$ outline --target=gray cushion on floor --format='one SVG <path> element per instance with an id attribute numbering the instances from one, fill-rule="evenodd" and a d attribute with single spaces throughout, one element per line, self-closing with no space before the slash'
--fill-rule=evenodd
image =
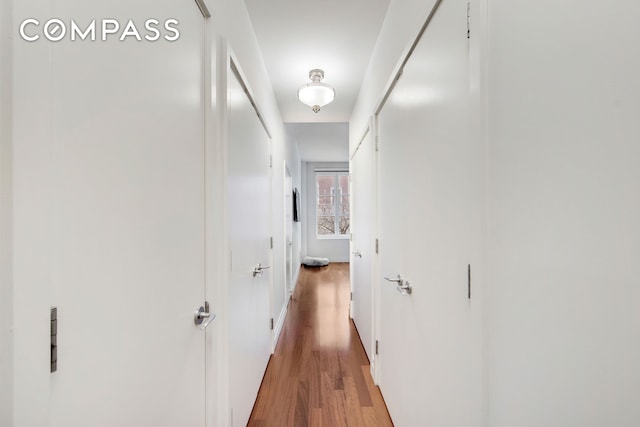
<path id="1" fill-rule="evenodd" d="M 302 264 L 308 267 L 319 267 L 326 266 L 330 263 L 328 258 L 314 257 L 306 257 L 302 260 Z"/>

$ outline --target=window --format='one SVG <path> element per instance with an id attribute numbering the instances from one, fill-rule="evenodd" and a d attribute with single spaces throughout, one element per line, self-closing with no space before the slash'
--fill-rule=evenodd
<path id="1" fill-rule="evenodd" d="M 350 230 L 349 179 L 348 172 L 344 171 L 336 172 L 316 172 L 316 222 L 317 236 L 320 238 L 347 238 Z"/>

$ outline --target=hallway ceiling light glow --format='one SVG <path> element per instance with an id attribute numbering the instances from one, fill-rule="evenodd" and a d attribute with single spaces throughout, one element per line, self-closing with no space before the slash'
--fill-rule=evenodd
<path id="1" fill-rule="evenodd" d="M 300 87 L 297 95 L 299 100 L 306 105 L 311 106 L 313 111 L 317 114 L 320 110 L 320 108 L 332 102 L 335 97 L 335 90 L 330 86 L 320 81 L 324 78 L 324 72 L 319 69 L 314 69 L 309 72 L 309 78 L 313 81 Z"/>

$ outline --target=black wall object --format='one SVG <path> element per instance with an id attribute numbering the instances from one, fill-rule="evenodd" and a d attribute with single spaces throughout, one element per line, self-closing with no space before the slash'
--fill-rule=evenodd
<path id="1" fill-rule="evenodd" d="M 300 195 L 297 188 L 294 188 L 293 193 L 293 221 L 296 222 L 301 222 L 300 213 Z"/>

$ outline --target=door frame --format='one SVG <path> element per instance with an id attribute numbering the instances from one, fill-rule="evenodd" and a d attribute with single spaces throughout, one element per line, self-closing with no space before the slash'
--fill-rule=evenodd
<path id="1" fill-rule="evenodd" d="M 196 4 L 203 16 L 204 22 L 203 82 L 204 148 L 204 190 L 204 223 L 205 278 L 204 301 L 209 302 L 211 311 L 217 313 L 218 319 L 213 323 L 220 323 L 221 317 L 219 299 L 220 285 L 225 265 L 220 256 L 222 240 L 217 237 L 221 235 L 221 228 L 225 226 L 225 213 L 215 207 L 224 199 L 221 190 L 223 183 L 218 179 L 225 167 L 220 151 L 221 144 L 219 120 L 221 100 L 214 90 L 218 85 L 220 76 L 218 58 L 221 51 L 216 35 L 215 24 L 204 0 L 196 0 Z M 219 354 L 221 347 L 219 341 L 224 324 L 209 326 L 205 331 L 205 426 L 210 427 L 217 425 L 218 385 L 220 377 L 215 356 Z"/>
<path id="2" fill-rule="evenodd" d="M 293 201 L 293 178 L 289 168 L 285 159 L 283 163 L 284 183 L 284 232 L 285 254 L 284 260 L 285 280 L 288 272 L 289 282 L 285 284 L 284 295 L 285 306 L 286 305 L 293 291 L 294 272 L 293 263 Z M 287 221 L 287 211 L 291 210 L 291 220 Z M 288 271 L 287 269 L 287 255 L 290 255 L 289 260 L 290 261 Z M 291 246 L 288 241 L 287 237 L 291 237 Z M 291 235 L 287 236 L 288 226 L 290 231 Z M 287 197 L 289 197 L 289 204 L 287 201 Z"/>
<path id="3" fill-rule="evenodd" d="M 217 110 L 216 119 L 219 124 L 217 131 L 214 159 L 219 169 L 214 172 L 215 203 L 212 207 L 214 217 L 219 221 L 212 226 L 215 230 L 211 232 L 215 251 L 210 256 L 216 259 L 220 268 L 216 277 L 218 283 L 214 286 L 215 291 L 212 297 L 217 298 L 219 304 L 217 309 L 220 319 L 220 331 L 213 340 L 217 350 L 218 359 L 212 369 L 217 373 L 217 384 L 212 386 L 216 393 L 216 410 L 213 416 L 218 426 L 232 425 L 233 417 L 231 402 L 229 369 L 230 365 L 230 344 L 231 334 L 229 320 L 230 309 L 229 286 L 231 282 L 231 257 L 230 240 L 228 230 L 229 222 L 227 189 L 229 168 L 228 156 L 229 150 L 229 119 L 230 115 L 229 80 L 237 78 L 267 135 L 270 161 L 268 170 L 269 188 L 269 234 L 273 236 L 274 221 L 273 204 L 273 137 L 262 114 L 239 60 L 226 38 L 217 35 L 216 42 L 217 47 L 216 66 L 216 96 Z M 269 312 L 273 319 L 274 269 L 270 268 L 264 272 L 268 280 L 269 294 Z M 272 245 L 269 250 L 269 265 L 274 266 L 274 250 Z M 273 354 L 275 327 L 270 332 L 270 350 Z"/>
<path id="4" fill-rule="evenodd" d="M 372 252 L 374 255 L 372 263 L 373 308 L 372 306 L 373 322 L 374 360 L 371 364 L 371 374 L 375 385 L 379 385 L 379 373 L 380 367 L 378 350 L 378 344 L 380 340 L 381 319 L 380 312 L 380 285 L 381 287 L 380 272 L 379 243 L 380 216 L 379 195 L 380 184 L 379 177 L 378 122 L 378 114 L 371 116 L 369 123 L 369 127 L 371 131 L 373 145 L 372 174 L 373 180 L 372 199 L 372 204 L 374 207 L 374 217 L 372 221 L 374 238 Z"/>
<path id="5" fill-rule="evenodd" d="M 380 203 L 379 191 L 381 187 L 379 170 L 380 166 L 379 143 L 379 115 L 401 76 L 404 68 L 425 32 L 443 0 L 435 0 L 434 4 L 428 12 L 415 38 L 411 39 L 404 49 L 400 58 L 391 72 L 378 100 L 373 109 L 373 113 L 366 124 L 373 131 L 374 149 L 374 195 L 375 217 L 376 253 L 373 271 L 374 297 L 374 342 L 378 343 L 383 339 L 380 335 L 381 325 L 381 303 L 380 298 L 381 286 L 379 248 L 380 212 L 381 208 Z M 376 350 L 375 363 L 371 363 L 371 372 L 375 385 L 380 386 L 381 368 L 379 361 L 380 356 Z"/>
<path id="6" fill-rule="evenodd" d="M 372 189 L 371 193 L 373 210 L 371 213 L 372 217 L 371 226 L 371 246 L 366 250 L 372 254 L 371 261 L 372 311 L 372 339 L 374 346 L 370 363 L 370 371 L 374 384 L 378 385 L 378 374 L 379 366 L 375 343 L 379 342 L 380 320 L 380 291 L 379 268 L 379 257 L 377 249 L 377 243 L 379 239 L 379 218 L 378 191 L 379 187 L 378 164 L 378 140 L 377 115 L 369 117 L 367 125 L 350 157 L 350 187 L 352 184 L 352 170 L 353 160 L 367 137 L 371 137 L 372 149 L 372 157 L 369 159 L 371 163 Z M 351 238 L 350 246 L 351 260 L 351 277 L 354 277 L 353 261 L 354 257 L 353 252 L 356 249 Z M 354 209 L 353 197 L 350 199 L 352 216 L 357 218 L 358 213 Z M 350 304 L 350 317 L 353 318 L 353 304 Z M 353 280 L 351 283 L 351 291 L 353 291 Z M 353 190 L 349 191 L 353 195 Z"/>

